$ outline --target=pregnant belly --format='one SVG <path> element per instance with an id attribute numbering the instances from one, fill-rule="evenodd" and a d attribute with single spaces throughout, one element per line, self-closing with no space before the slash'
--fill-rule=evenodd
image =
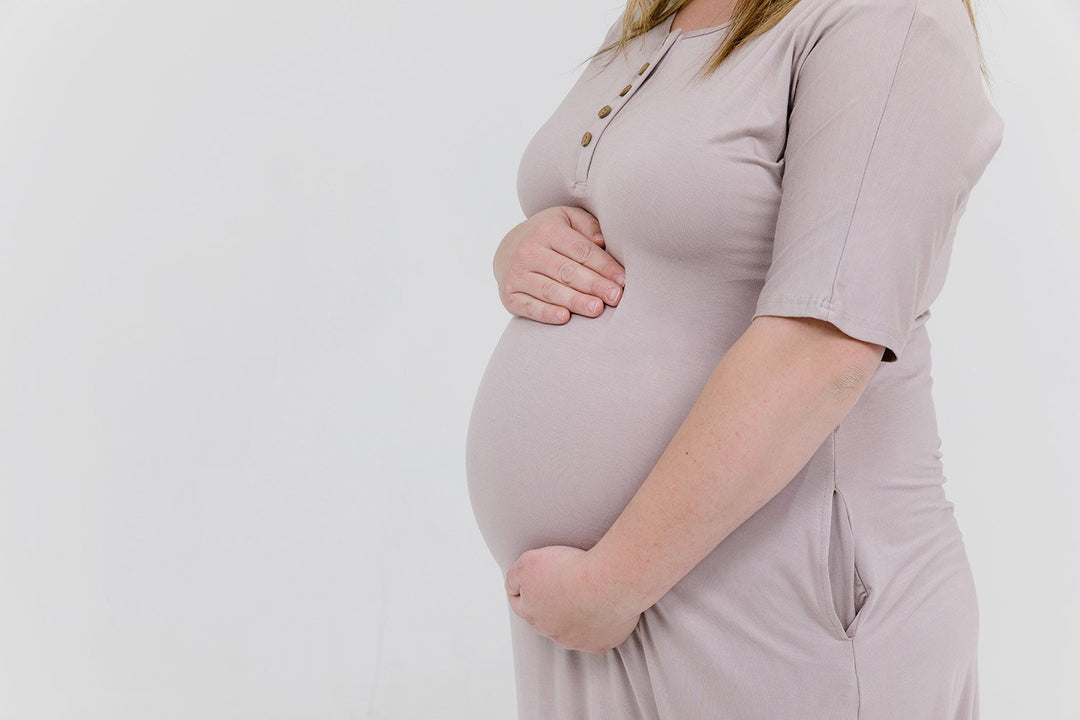
<path id="1" fill-rule="evenodd" d="M 550 325 L 514 316 L 503 332 L 486 367 L 473 404 L 466 439 L 466 476 L 471 501 L 480 532 L 503 572 L 525 550 L 550 545 L 567 545 L 588 549 L 602 537 L 645 480 L 698 397 L 725 348 L 715 333 L 692 331 L 660 318 L 635 319 L 621 308 L 606 308 L 597 319 L 574 315 L 565 325 Z"/>

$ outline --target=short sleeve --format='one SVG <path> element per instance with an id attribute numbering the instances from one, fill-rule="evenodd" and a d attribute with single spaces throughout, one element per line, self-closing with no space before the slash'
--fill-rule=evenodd
<path id="1" fill-rule="evenodd" d="M 828 321 L 850 336 L 886 347 L 882 362 L 898 361 L 911 332 L 941 286 L 956 225 L 970 192 L 1002 142 L 1003 122 L 984 92 L 973 30 L 961 3 L 953 0 L 838 0 L 826 2 L 795 65 L 783 164 L 782 189 L 770 264 L 753 315 L 806 316 Z"/>

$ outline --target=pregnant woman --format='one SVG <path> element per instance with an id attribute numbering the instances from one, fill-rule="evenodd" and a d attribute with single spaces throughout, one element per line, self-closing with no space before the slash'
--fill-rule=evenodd
<path id="1" fill-rule="evenodd" d="M 943 287 L 956 228 L 969 196 L 1003 139 L 1003 122 L 984 92 L 981 55 L 969 0 L 630 0 L 583 73 L 528 145 L 519 166 L 518 195 L 527 220 L 506 236 L 493 264 L 503 302 L 513 313 L 488 362 L 472 408 L 465 453 L 468 488 L 480 532 L 505 576 L 520 720 L 967 720 L 978 718 L 978 606 L 963 539 L 946 494 L 932 391 L 928 309 Z M 606 299 L 610 306 L 589 310 L 584 301 Z"/>

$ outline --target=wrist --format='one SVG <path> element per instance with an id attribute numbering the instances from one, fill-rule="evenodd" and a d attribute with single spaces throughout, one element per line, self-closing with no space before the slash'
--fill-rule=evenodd
<path id="1" fill-rule="evenodd" d="M 608 551 L 608 546 L 601 541 L 585 552 L 586 573 L 592 584 L 594 592 L 598 593 L 606 605 L 619 617 L 634 617 L 652 606 L 658 598 L 652 598 L 639 583 L 632 567 L 627 567 Z"/>

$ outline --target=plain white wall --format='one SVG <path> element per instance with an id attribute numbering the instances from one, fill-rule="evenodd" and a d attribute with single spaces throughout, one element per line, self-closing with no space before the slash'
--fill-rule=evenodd
<path id="1" fill-rule="evenodd" d="M 493 720 L 514 717 L 513 677 L 502 576 L 476 530 L 464 482 L 464 436 L 473 393 L 508 314 L 498 301 L 489 263 L 501 236 L 522 219 L 514 186 L 519 153 L 575 79 L 623 3 L 562 0 L 528 3 L 227 0 L 0 0 L 0 720 L 451 718 Z M 980 592 L 983 719 L 1080 718 L 1080 584 L 1076 442 L 1080 396 L 1073 362 L 1080 351 L 1078 86 L 1074 77 L 1080 16 L 1074 0 L 981 0 L 980 27 L 1007 127 L 1004 145 L 972 196 L 957 236 L 950 276 L 928 326 L 934 344 L 935 386 L 949 496 L 955 503 Z"/>

